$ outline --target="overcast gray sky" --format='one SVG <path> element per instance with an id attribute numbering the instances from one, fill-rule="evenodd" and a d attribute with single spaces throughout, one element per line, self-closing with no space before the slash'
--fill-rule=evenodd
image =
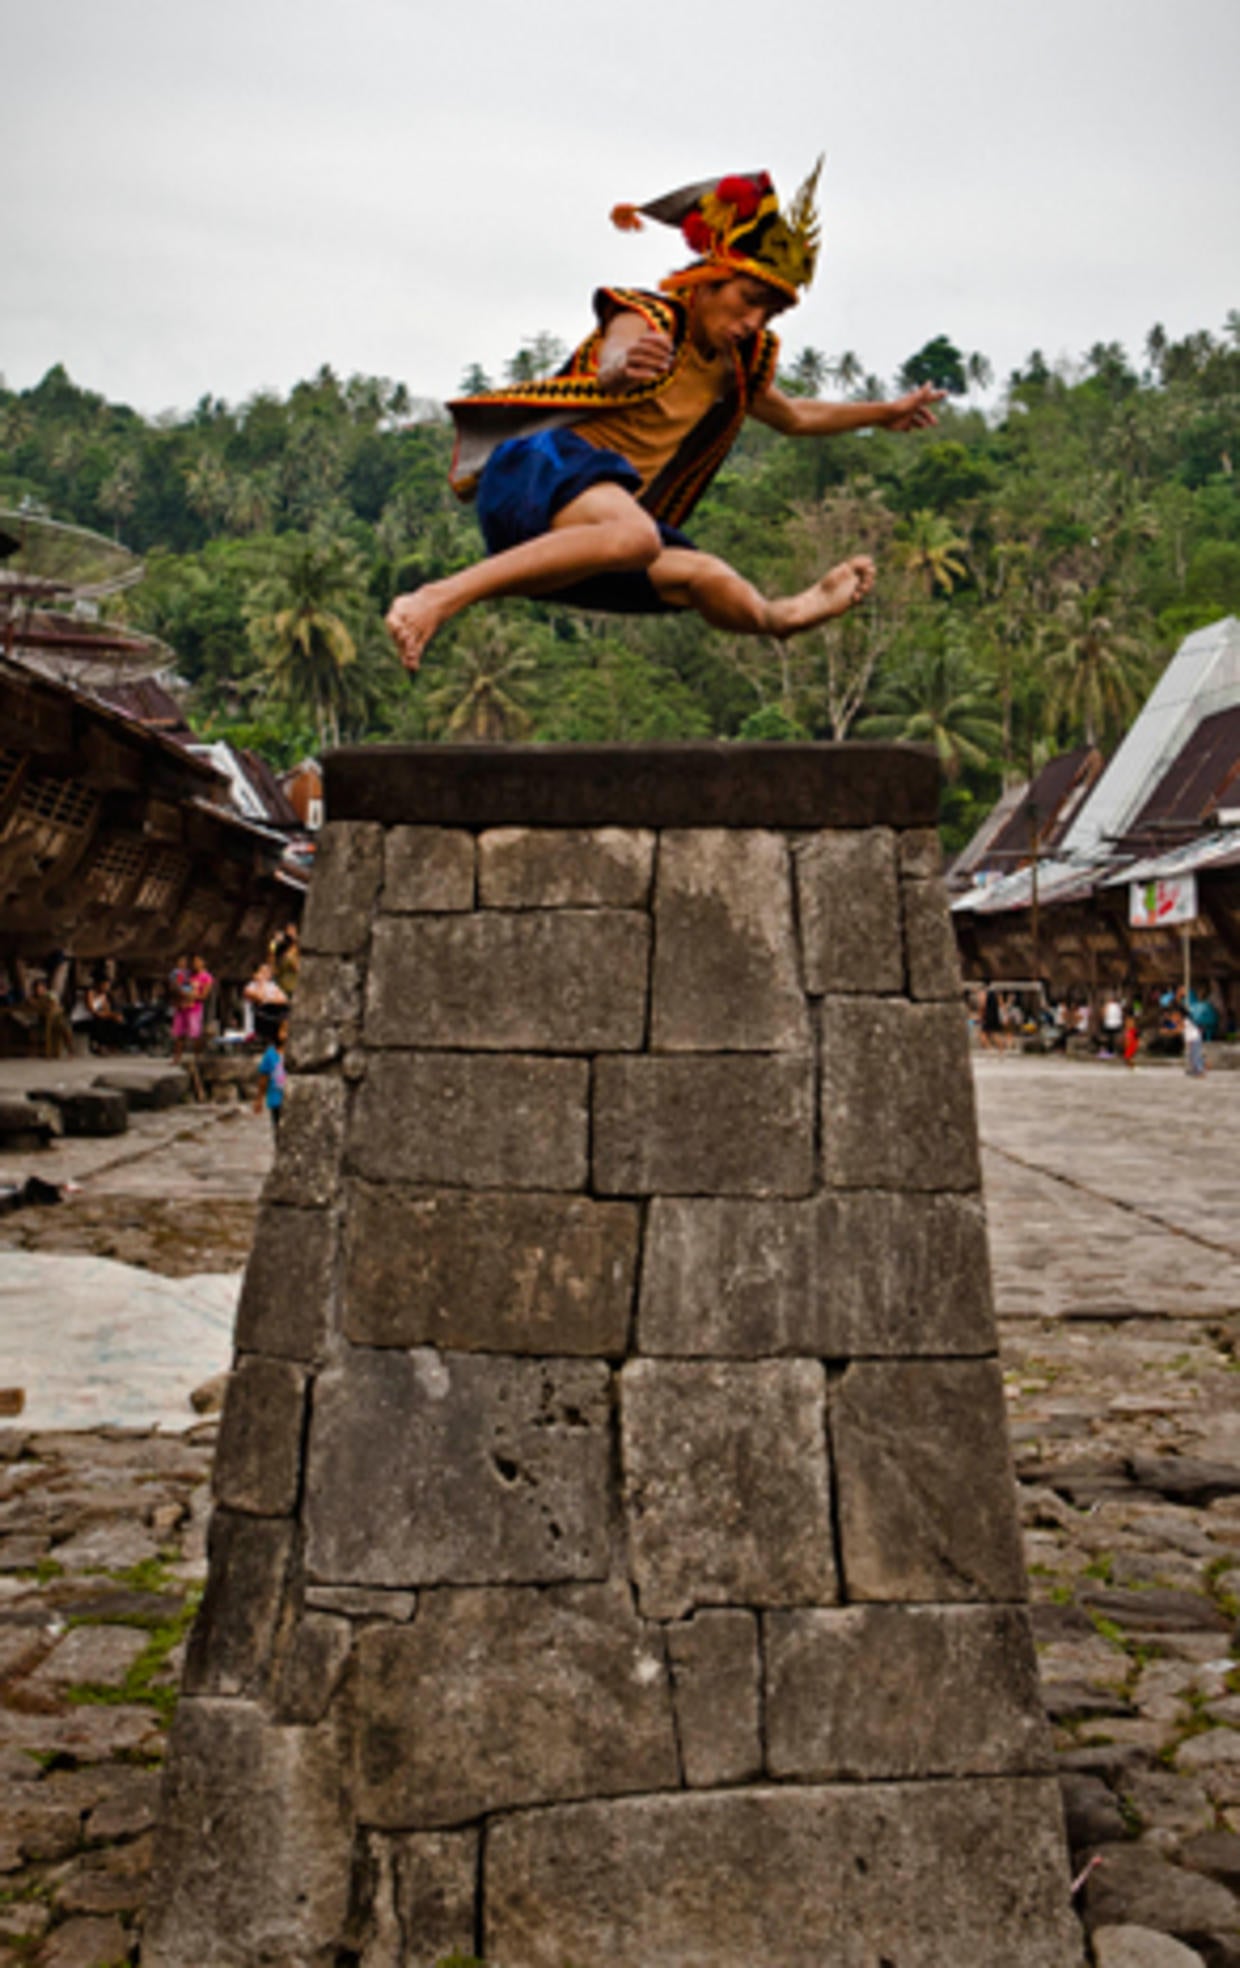
<path id="1" fill-rule="evenodd" d="M 1156 319 L 1175 337 L 1240 308 L 1240 4 L 1224 0 L 625 0 L 587 7 L 558 0 L 213 0 L 0 0 L 4 193 L 0 209 L 0 371 L 10 387 L 27 387 L 60 360 L 78 382 L 150 413 L 187 409 L 207 390 L 236 403 L 264 385 L 283 390 L 322 364 L 404 380 L 416 395 L 450 396 L 472 360 L 496 373 L 522 340 L 545 328 L 572 342 L 587 328 L 589 293 L 598 282 L 651 283 L 685 257 L 674 234 L 653 225 L 638 239 L 612 231 L 608 210 L 712 173 L 767 166 L 787 197 L 822 148 L 824 253 L 810 297 L 780 325 L 787 348 L 853 349 L 883 377 L 936 332 L 988 355 L 1002 377 L 1037 345 L 1052 359 L 1115 338 L 1137 353 Z"/>

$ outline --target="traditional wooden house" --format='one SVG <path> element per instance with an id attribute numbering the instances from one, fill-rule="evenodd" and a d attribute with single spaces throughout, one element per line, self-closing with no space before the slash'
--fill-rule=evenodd
<path id="1" fill-rule="evenodd" d="M 1010 806 L 1000 827 L 970 845 L 948 874 L 957 893 L 952 910 L 966 976 L 986 980 L 1044 978 L 1055 995 L 1117 989 L 1136 992 L 1179 982 L 1188 970 L 1198 983 L 1211 985 L 1234 1018 L 1240 1018 L 1240 621 L 1231 616 L 1186 638 L 1114 756 L 1073 803 L 1065 824 L 1044 832 L 1037 820 L 1039 796 L 1029 788 L 1028 811 Z M 1072 754 L 1046 768 L 1051 788 L 1081 784 L 1080 755 Z M 1177 900 L 1162 913 L 1141 906 L 1141 893 L 1152 888 Z"/>

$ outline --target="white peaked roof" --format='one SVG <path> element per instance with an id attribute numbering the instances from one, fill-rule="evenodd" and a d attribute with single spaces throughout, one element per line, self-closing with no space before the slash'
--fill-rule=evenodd
<path id="1" fill-rule="evenodd" d="M 192 743 L 185 748 L 196 756 L 206 758 L 229 781 L 232 803 L 243 818 L 261 825 L 269 820 L 266 808 L 247 775 L 233 747 L 226 741 Z"/>
<path id="2" fill-rule="evenodd" d="M 1180 646 L 1059 847 L 1061 855 L 1091 857 L 1125 831 L 1198 725 L 1206 718 L 1240 703 L 1240 621 L 1231 615 L 1188 636 Z"/>

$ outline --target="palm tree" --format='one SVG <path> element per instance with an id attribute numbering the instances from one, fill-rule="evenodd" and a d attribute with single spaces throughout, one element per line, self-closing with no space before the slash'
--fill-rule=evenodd
<path id="1" fill-rule="evenodd" d="M 260 471 L 252 474 L 242 474 L 231 480 L 228 486 L 227 518 L 231 528 L 238 533 L 260 533 L 269 529 L 274 507 L 274 487 L 270 473 Z"/>
<path id="2" fill-rule="evenodd" d="M 121 518 L 131 515 L 136 505 L 141 464 L 133 457 L 126 455 L 118 459 L 111 471 L 99 487 L 98 504 L 113 520 L 113 537 L 118 540 Z"/>
<path id="3" fill-rule="evenodd" d="M 221 460 L 211 450 L 204 450 L 184 471 L 188 504 L 205 520 L 209 532 L 216 533 L 228 515 L 233 493 L 228 474 Z"/>
<path id="4" fill-rule="evenodd" d="M 807 397 L 818 398 L 829 373 L 829 366 L 825 357 L 819 350 L 806 346 L 801 350 L 792 363 L 788 372 L 788 380 L 796 393 Z"/>
<path id="5" fill-rule="evenodd" d="M 357 659 L 357 642 L 348 620 L 365 602 L 365 571 L 356 555 L 335 541 L 295 535 L 270 573 L 252 589 L 246 612 L 251 642 L 266 674 L 269 693 L 312 715 L 322 748 L 339 743 L 340 717 L 348 696 L 348 671 Z"/>
<path id="6" fill-rule="evenodd" d="M 956 532 L 948 519 L 930 509 L 922 508 L 911 515 L 898 534 L 901 562 L 910 572 L 924 578 L 929 595 L 933 596 L 937 590 L 949 595 L 958 580 L 963 580 L 969 571 L 962 557 L 968 543 Z"/>
<path id="7" fill-rule="evenodd" d="M 1150 680 L 1151 663 L 1147 646 L 1120 623 L 1104 590 L 1071 590 L 1066 593 L 1055 621 L 1048 626 L 1049 655 L 1046 667 L 1048 690 L 1046 721 L 1048 732 L 1059 735 L 1079 732 L 1091 747 L 1104 736 L 1118 736 L 1135 714 Z"/>
<path id="8" fill-rule="evenodd" d="M 981 351 L 973 351 L 968 355 L 965 366 L 966 376 L 970 389 L 975 388 L 982 392 L 989 388 L 993 380 L 993 367 L 988 358 Z"/>
<path id="9" fill-rule="evenodd" d="M 994 713 L 993 685 L 972 657 L 961 635 L 950 631 L 941 638 L 910 651 L 882 679 L 874 697 L 875 711 L 856 726 L 859 737 L 934 744 L 946 779 L 954 784 L 965 767 L 983 769 L 995 763 L 1002 743 L 1002 728 Z"/>
<path id="10" fill-rule="evenodd" d="M 426 697 L 428 726 L 434 735 L 461 742 L 496 743 L 519 738 L 530 731 L 532 720 L 522 701 L 524 679 L 537 667 L 533 659 L 517 650 L 503 629 L 491 623 L 476 628 L 469 642 L 458 644 L 443 680 Z"/>
<path id="11" fill-rule="evenodd" d="M 842 390 L 848 391 L 856 387 L 864 375 L 864 366 L 860 358 L 854 351 L 846 350 L 830 364 L 830 372 Z"/>

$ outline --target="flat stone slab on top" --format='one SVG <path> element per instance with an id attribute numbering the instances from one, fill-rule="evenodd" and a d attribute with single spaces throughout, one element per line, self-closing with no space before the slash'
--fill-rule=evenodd
<path id="1" fill-rule="evenodd" d="M 323 763 L 328 820 L 476 828 L 513 826 L 566 828 L 623 827 L 927 828 L 937 825 L 940 770 L 932 747 L 873 744 L 719 744 L 518 746 L 371 745 L 334 750 Z"/>

